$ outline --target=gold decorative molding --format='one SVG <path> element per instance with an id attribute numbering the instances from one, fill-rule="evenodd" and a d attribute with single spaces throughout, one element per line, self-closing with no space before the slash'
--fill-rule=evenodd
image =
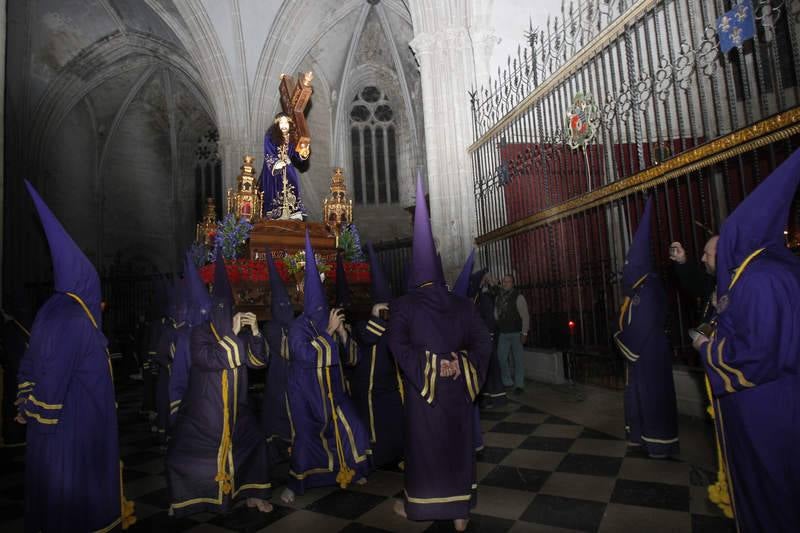
<path id="1" fill-rule="evenodd" d="M 498 133 L 504 129 L 538 101 L 546 96 L 570 76 L 581 68 L 593 58 L 601 53 L 603 49 L 624 33 L 629 25 L 639 19 L 649 10 L 656 7 L 659 0 L 644 0 L 639 2 L 613 21 L 553 74 L 546 79 L 499 121 L 487 131 L 467 149 L 469 153 L 473 153 Z"/>
<path id="2" fill-rule="evenodd" d="M 638 173 L 557 205 L 541 211 L 478 237 L 475 243 L 482 245 L 506 238 L 554 221 L 618 199 L 636 192 L 662 184 L 677 177 L 705 168 L 741 154 L 779 141 L 800 133 L 800 106 L 798 106 L 699 146 Z"/>

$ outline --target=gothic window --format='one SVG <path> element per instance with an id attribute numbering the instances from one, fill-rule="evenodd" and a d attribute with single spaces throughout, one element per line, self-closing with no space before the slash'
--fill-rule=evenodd
<path id="1" fill-rule="evenodd" d="M 384 93 L 376 87 L 368 86 L 361 90 L 353 100 L 350 111 L 351 141 L 351 150 L 353 169 L 353 190 L 356 204 L 378 204 L 395 203 L 399 201 L 397 161 L 396 124 L 394 120 L 394 113 Z"/>
<path id="2" fill-rule="evenodd" d="M 195 179 L 195 219 L 199 221 L 205 216 L 207 198 L 214 198 L 218 214 L 222 212 L 222 183 L 221 162 L 218 155 L 218 131 L 214 129 L 209 131 L 198 139 L 198 143 L 195 152 L 196 159 L 194 175 Z"/>

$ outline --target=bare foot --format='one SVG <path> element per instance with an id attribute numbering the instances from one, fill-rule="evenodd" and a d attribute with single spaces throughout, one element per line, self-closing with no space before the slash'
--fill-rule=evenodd
<path id="1" fill-rule="evenodd" d="M 281 501 L 286 504 L 290 505 L 294 503 L 295 501 L 295 496 L 294 492 L 290 489 L 286 488 L 281 495 Z"/>
<path id="2" fill-rule="evenodd" d="M 469 521 L 465 519 L 456 519 L 455 521 L 454 519 L 454 524 L 455 530 L 461 532 L 466 531 L 468 524 Z"/>
<path id="3" fill-rule="evenodd" d="M 404 503 L 403 501 L 398 499 L 399 500 L 395 500 L 393 508 L 394 512 L 398 515 L 404 518 L 407 518 L 406 511 L 405 513 Z"/>
<path id="4" fill-rule="evenodd" d="M 248 498 L 246 503 L 248 507 L 253 508 L 257 508 L 259 512 L 266 513 L 270 513 L 273 509 L 272 504 L 264 500 L 256 498 Z"/>
<path id="5" fill-rule="evenodd" d="M 359 478 L 356 482 L 357 485 L 362 485 L 362 486 L 367 484 L 367 478 L 365 477 Z"/>

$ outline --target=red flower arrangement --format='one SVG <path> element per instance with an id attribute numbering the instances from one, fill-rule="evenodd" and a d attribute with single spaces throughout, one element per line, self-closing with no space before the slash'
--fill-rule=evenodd
<path id="1" fill-rule="evenodd" d="M 268 283 L 269 277 L 269 272 L 266 265 L 266 261 L 243 259 L 225 261 L 228 277 L 232 285 L 244 283 Z M 369 284 L 371 280 L 369 263 L 363 262 L 344 262 L 344 267 L 348 284 Z M 286 265 L 281 261 L 276 261 L 275 266 L 283 282 L 288 284 L 294 283 L 294 279 L 288 272 Z M 211 263 L 201 268 L 199 272 L 202 280 L 207 284 L 213 282 L 215 265 Z M 336 276 L 336 268 L 332 268 L 324 275 L 335 284 Z"/>

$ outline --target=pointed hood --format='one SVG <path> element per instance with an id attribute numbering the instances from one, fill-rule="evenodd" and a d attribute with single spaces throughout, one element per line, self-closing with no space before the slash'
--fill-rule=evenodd
<path id="1" fill-rule="evenodd" d="M 421 174 L 417 175 L 415 214 L 412 249 L 412 257 L 413 265 L 410 273 L 409 282 L 409 287 L 418 287 L 426 283 L 433 282 L 434 284 L 445 285 L 441 263 L 438 258 L 431 227 L 428 209 L 426 204 Z"/>
<path id="2" fill-rule="evenodd" d="M 314 252 L 311 246 L 308 230 L 306 230 L 305 255 L 304 296 L 304 315 L 309 318 L 320 331 L 327 329 L 329 311 L 325 292 L 319 274 L 316 263 Z"/>
<path id="3" fill-rule="evenodd" d="M 54 288 L 57 292 L 74 294 L 81 298 L 92 314 L 99 327 L 102 319 L 100 306 L 101 300 L 101 286 L 99 277 L 93 265 L 69 235 L 30 183 L 25 179 L 25 184 L 36 208 L 48 241 L 51 254 L 54 280 Z"/>
<path id="4" fill-rule="evenodd" d="M 770 252 L 780 254 L 792 254 L 785 246 L 784 231 L 787 225 L 791 206 L 800 178 L 800 150 L 796 150 L 742 201 L 723 223 L 717 247 L 717 293 L 718 297 L 728 292 L 734 269 L 740 266 L 750 254 L 761 248 L 767 248 Z"/>
<path id="5" fill-rule="evenodd" d="M 392 297 L 392 293 L 391 288 L 386 278 L 378 257 L 369 241 L 367 245 L 370 263 L 371 287 L 371 295 L 372 303 L 387 303 L 391 301 Z"/>
<path id="6" fill-rule="evenodd" d="M 220 331 L 232 328 L 232 319 L 234 312 L 234 297 L 232 288 L 228 276 L 223 256 L 218 250 L 215 263 L 214 282 L 212 301 L 213 302 L 212 315 L 212 321 L 217 329 Z"/>
<path id="7" fill-rule="evenodd" d="M 337 253 L 336 266 L 336 296 L 335 306 L 345 308 L 349 307 L 352 303 L 350 289 L 346 277 L 346 273 L 344 268 L 343 253 Z"/>
<path id="8" fill-rule="evenodd" d="M 188 314 L 187 319 L 190 325 L 195 326 L 210 320 L 211 316 L 212 302 L 211 297 L 197 270 L 192 257 L 191 250 L 186 255 L 184 266 L 184 278 L 186 285 L 186 294 L 188 309 Z"/>
<path id="9" fill-rule="evenodd" d="M 650 196 L 647 201 L 638 226 L 631 242 L 623 268 L 622 275 L 623 291 L 630 291 L 635 283 L 645 275 L 653 271 L 653 263 L 650 243 L 652 222 L 652 196 Z"/>
<path id="10" fill-rule="evenodd" d="M 270 308 L 272 320 L 285 327 L 290 325 L 294 317 L 293 309 L 288 292 L 280 276 L 276 267 L 272 256 L 271 249 L 267 246 L 266 248 L 267 264 L 269 276 L 270 290 L 271 297 Z"/>
<path id="11" fill-rule="evenodd" d="M 473 249 L 467 259 L 454 285 L 452 292 L 457 295 L 464 297 L 468 297 L 468 294 L 471 276 L 474 265 L 474 249 Z"/>

